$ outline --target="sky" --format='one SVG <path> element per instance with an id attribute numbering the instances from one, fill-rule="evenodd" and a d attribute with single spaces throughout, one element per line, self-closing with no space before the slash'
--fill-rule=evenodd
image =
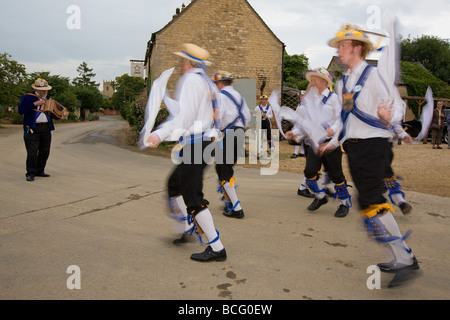
<path id="1" fill-rule="evenodd" d="M 184 2 L 187 6 L 190 0 L 51 0 L 44 1 L 28 0 L 0 1 L 0 53 L 8 53 L 13 60 L 25 65 L 27 72 L 49 71 L 53 75 L 60 75 L 72 79 L 78 75 L 76 69 L 84 61 L 96 74 L 95 81 L 100 84 L 101 90 L 103 80 L 113 80 L 117 77 L 130 72 L 130 60 L 144 60 L 147 43 L 153 33 L 160 30 L 171 20 L 176 8 Z M 450 0 L 374 0 L 370 1 L 352 0 L 278 0 L 247 0 L 274 33 L 286 46 L 287 54 L 305 54 L 309 60 L 310 68 L 327 67 L 336 50 L 328 46 L 328 42 L 345 23 L 356 24 L 370 31 L 384 33 L 380 25 L 381 17 L 386 11 L 396 16 L 399 23 L 399 33 L 405 38 L 415 38 L 422 35 L 431 35 L 450 40 Z"/>

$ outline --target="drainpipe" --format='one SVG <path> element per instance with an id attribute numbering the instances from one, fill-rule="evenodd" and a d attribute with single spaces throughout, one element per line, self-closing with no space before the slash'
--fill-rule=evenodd
<path id="1" fill-rule="evenodd" d="M 282 61 L 281 78 L 281 89 L 280 106 L 284 105 L 283 104 L 283 90 L 284 74 L 283 75 L 284 67 L 284 55 L 286 46 L 283 42 L 282 44 Z"/>

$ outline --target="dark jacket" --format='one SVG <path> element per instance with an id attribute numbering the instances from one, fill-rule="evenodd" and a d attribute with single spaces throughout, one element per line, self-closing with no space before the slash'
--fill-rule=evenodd
<path id="1" fill-rule="evenodd" d="M 36 120 L 40 113 L 39 111 L 36 111 L 36 106 L 33 104 L 40 99 L 36 97 L 31 95 L 26 94 L 21 97 L 18 107 L 18 113 L 24 115 L 23 120 L 23 125 L 24 129 L 28 128 L 35 129 L 36 125 Z M 53 123 L 52 118 L 48 115 L 46 115 L 48 122 L 50 126 L 50 130 L 55 130 Z M 49 98 L 48 96 L 45 98 Z"/>

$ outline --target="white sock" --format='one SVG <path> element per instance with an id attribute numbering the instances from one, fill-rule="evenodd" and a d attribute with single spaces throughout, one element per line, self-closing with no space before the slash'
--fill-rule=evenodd
<path id="1" fill-rule="evenodd" d="M 181 219 L 176 221 L 173 228 L 175 234 L 181 234 L 191 229 L 192 225 L 188 223 L 187 216 L 187 211 L 185 203 L 183 198 L 180 194 L 180 196 L 173 197 L 171 198 L 173 206 L 174 213 L 177 217 L 178 218 L 186 218 L 186 220 L 182 221 Z"/>
<path id="2" fill-rule="evenodd" d="M 299 153 L 300 146 L 296 145 L 295 148 L 294 153 L 297 154 Z"/>
<path id="3" fill-rule="evenodd" d="M 321 181 L 322 185 L 325 186 L 331 182 L 331 180 L 329 176 L 328 172 L 324 172 L 324 173 L 320 175 L 319 181 Z"/>
<path id="4" fill-rule="evenodd" d="M 406 202 L 402 194 L 400 193 L 396 193 L 391 195 L 393 201 L 395 205 L 399 206 L 402 203 Z"/>
<path id="5" fill-rule="evenodd" d="M 348 199 L 341 199 L 340 202 L 341 204 L 347 207 L 350 207 L 350 203 L 349 203 Z"/>
<path id="6" fill-rule="evenodd" d="M 399 264 L 410 265 L 413 263 L 413 258 L 414 256 L 404 240 L 400 239 L 389 242 L 388 243 L 394 255 L 395 262 Z M 384 224 L 386 230 L 391 236 L 396 237 L 402 238 L 402 235 L 399 229 L 398 225 L 391 212 L 387 210 L 387 212 L 379 217 L 380 222 Z"/>
<path id="7" fill-rule="evenodd" d="M 318 189 L 320 190 L 325 189 L 326 185 L 325 186 L 325 181 L 322 177 L 318 180 L 317 181 Z M 324 191 L 320 191 L 322 192 L 315 193 L 315 194 L 318 199 L 322 199 L 326 196 L 326 192 Z"/>
<path id="8" fill-rule="evenodd" d="M 321 199 L 323 199 L 326 195 L 326 193 L 324 192 L 318 192 L 320 193 L 315 193 L 316 198 Z"/>
<path id="9" fill-rule="evenodd" d="M 308 179 L 304 178 L 299 188 L 297 189 L 302 190 L 303 190 L 307 189 L 306 182 L 306 180 Z"/>
<path id="10" fill-rule="evenodd" d="M 236 205 L 236 207 L 234 209 L 235 211 L 242 210 L 240 203 L 236 204 L 238 202 L 238 198 L 236 192 L 236 190 L 234 186 L 231 186 L 229 182 L 228 182 L 223 185 L 224 190 L 227 194 L 230 200 L 231 200 L 232 206 L 233 207 Z"/>
<path id="11" fill-rule="evenodd" d="M 195 219 L 200 227 L 203 231 L 205 235 L 208 240 L 208 242 L 210 242 L 215 239 L 218 235 L 215 227 L 214 224 L 212 216 L 208 208 L 205 208 L 205 209 L 199 212 L 195 217 Z M 218 240 L 210 244 L 211 248 L 216 252 L 221 251 L 224 247 L 219 238 Z"/>

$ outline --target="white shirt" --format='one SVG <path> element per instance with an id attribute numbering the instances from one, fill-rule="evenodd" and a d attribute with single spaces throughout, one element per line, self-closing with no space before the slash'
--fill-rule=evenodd
<path id="1" fill-rule="evenodd" d="M 273 114 L 272 109 L 268 103 L 266 106 L 262 106 L 261 104 L 257 106 L 256 106 L 254 110 L 255 111 L 261 111 L 261 114 L 265 113 L 268 117 L 270 120 L 273 116 Z M 266 111 L 267 109 L 267 113 Z"/>
<path id="2" fill-rule="evenodd" d="M 220 130 L 223 130 L 239 116 L 238 108 L 235 104 L 229 97 L 224 94 L 218 94 L 217 101 L 220 108 L 220 124 L 219 126 Z M 245 129 L 250 119 L 250 111 L 248 106 L 245 100 L 239 92 L 235 90 L 232 86 L 227 86 L 222 89 L 222 91 L 226 91 L 235 99 L 237 103 L 244 102 L 241 108 L 241 112 L 244 119 L 239 118 L 234 125 Z"/>
<path id="3" fill-rule="evenodd" d="M 381 102 L 389 100 L 389 92 L 376 67 L 371 69 L 365 84 L 356 100 L 357 107 L 362 111 L 374 117 L 378 118 L 377 114 L 378 106 Z M 377 128 L 367 124 L 360 120 L 350 113 L 348 116 L 346 124 L 346 135 L 341 142 L 347 139 L 354 138 L 364 139 L 377 137 L 388 138 L 392 137 L 392 133 L 388 130 Z M 352 91 L 368 63 L 366 61 L 362 61 L 353 71 L 344 73 L 347 75 L 346 88 L 348 92 Z M 341 102 L 342 100 L 343 81 L 341 79 L 336 86 L 336 92 L 338 95 Z M 395 107 L 394 109 L 394 118 L 395 116 Z"/>
<path id="4" fill-rule="evenodd" d="M 175 98 L 179 104 L 179 113 L 172 119 L 166 122 L 155 132 L 162 141 L 166 139 L 174 141 L 184 135 L 198 134 L 206 131 L 205 135 L 211 137 L 215 135 L 212 100 L 212 95 L 217 96 L 218 90 L 214 83 L 212 82 L 201 68 L 195 68 L 188 71 L 180 78 Z"/>
<path id="5" fill-rule="evenodd" d="M 40 112 L 39 116 L 36 119 L 36 123 L 47 123 L 48 121 L 47 117 L 44 112 Z M 40 110 L 43 109 L 44 105 L 40 105 L 42 106 L 36 106 L 36 110 Z M 44 99 L 40 99 L 41 101 L 45 101 Z M 37 95 L 39 95 L 36 92 L 34 93 Z"/>
<path id="6" fill-rule="evenodd" d="M 302 104 L 297 108 L 296 113 L 299 118 L 299 120 L 292 130 L 294 135 L 303 135 L 305 134 L 311 138 L 316 138 L 310 136 L 313 132 L 308 133 L 304 130 L 310 126 L 307 122 L 313 122 L 311 126 L 321 126 L 324 130 L 328 127 L 333 130 L 334 136 L 338 135 L 342 127 L 341 113 L 342 107 L 341 103 L 337 94 L 333 93 L 330 94 L 330 90 L 327 88 L 320 93 L 318 93 L 317 89 L 311 89 L 317 91 L 310 103 L 308 105 Z M 323 102 L 324 98 L 326 98 L 330 95 L 325 104 Z"/>

